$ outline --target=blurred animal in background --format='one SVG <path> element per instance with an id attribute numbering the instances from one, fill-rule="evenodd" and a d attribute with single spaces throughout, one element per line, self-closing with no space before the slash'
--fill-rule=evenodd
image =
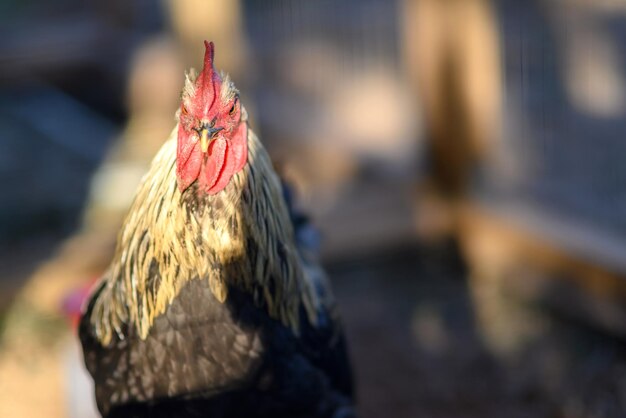
<path id="1" fill-rule="evenodd" d="M 176 40 L 179 45 L 183 63 L 194 63 L 203 51 L 203 41 L 209 33 L 215 43 L 221 46 L 220 59 L 221 67 L 238 81 L 238 87 L 247 86 L 256 75 L 255 71 L 245 71 L 249 63 L 248 42 L 244 25 L 244 2 L 238 0 L 225 2 L 220 0 L 163 0 L 163 4 L 168 23 Z M 219 13 L 214 12 L 219 9 Z"/>
<path id="2" fill-rule="evenodd" d="M 92 295 L 81 321 L 79 332 L 87 367 L 95 381 L 98 408 L 105 417 L 267 416 L 278 417 L 351 417 L 353 413 L 351 373 L 343 333 L 327 278 L 316 261 L 310 246 L 306 250 L 299 247 L 307 225 L 288 204 L 283 188 L 260 141 L 249 128 L 247 115 L 230 77 L 213 69 L 214 45 L 207 42 L 203 69 L 198 75 L 192 70 L 187 75 L 176 129 L 158 153 L 140 187 L 119 236 L 114 259 Z"/>
<path id="3" fill-rule="evenodd" d="M 423 107 L 425 135 L 428 147 L 426 178 L 420 180 L 417 223 L 419 235 L 431 241 L 456 233 L 459 202 L 468 197 L 477 171 L 498 145 L 500 129 L 502 96 L 499 34 L 494 3 L 490 0 L 453 0 L 449 1 L 427 0 L 403 0 L 402 7 L 404 62 L 416 97 L 420 98 Z"/>

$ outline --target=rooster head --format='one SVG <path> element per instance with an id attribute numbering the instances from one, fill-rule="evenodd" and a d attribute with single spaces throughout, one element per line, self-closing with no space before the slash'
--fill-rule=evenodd
<path id="1" fill-rule="evenodd" d="M 196 78 L 192 71 L 188 74 L 182 95 L 181 106 L 178 116 L 179 122 L 177 144 L 177 180 L 179 189 L 183 191 L 197 180 L 200 190 L 210 194 L 216 194 L 226 187 L 231 178 L 245 166 L 247 158 L 247 125 L 245 113 L 240 103 L 238 92 L 228 77 L 217 72 L 214 67 L 214 43 L 205 41 L 204 68 Z"/>

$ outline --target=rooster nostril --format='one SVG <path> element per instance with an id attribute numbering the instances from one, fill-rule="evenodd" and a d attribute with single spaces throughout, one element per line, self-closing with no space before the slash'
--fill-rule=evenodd
<path id="1" fill-rule="evenodd" d="M 216 134 L 222 130 L 224 128 L 220 127 L 221 128 L 208 127 L 210 128 L 206 128 L 209 138 L 214 138 Z"/>

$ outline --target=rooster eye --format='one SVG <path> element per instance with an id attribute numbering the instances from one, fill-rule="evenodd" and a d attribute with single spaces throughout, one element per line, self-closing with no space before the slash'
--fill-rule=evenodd
<path id="1" fill-rule="evenodd" d="M 183 115 L 187 115 L 188 113 L 187 108 L 183 105 L 181 109 L 181 112 Z"/>
<path id="2" fill-rule="evenodd" d="M 230 114 L 231 116 L 235 114 L 237 108 L 238 98 L 239 97 L 235 97 L 235 99 L 231 108 L 229 112 L 229 116 Z"/>

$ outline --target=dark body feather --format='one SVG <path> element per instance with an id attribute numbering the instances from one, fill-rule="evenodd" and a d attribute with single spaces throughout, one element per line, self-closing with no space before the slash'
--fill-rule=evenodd
<path id="1" fill-rule="evenodd" d="M 324 273 L 309 256 L 311 252 L 298 248 L 290 209 L 284 199 L 279 181 L 271 169 L 267 155 L 251 133 L 249 165 L 222 193 L 211 199 L 196 194 L 192 187 L 182 195 L 170 184 L 172 173 L 171 143 L 165 145 L 140 189 L 138 197 L 159 195 L 161 199 L 137 199 L 121 233 L 115 259 L 90 301 L 82 318 L 79 331 L 86 365 L 96 384 L 96 398 L 99 410 L 106 417 L 353 417 L 351 373 L 342 330 Z M 169 227 L 167 222 L 177 225 L 172 236 L 158 235 Z M 166 216 L 160 214 L 165 206 L 165 202 L 172 202 Z M 159 300 L 168 302 L 159 310 Z"/>
<path id="2" fill-rule="evenodd" d="M 108 417 L 350 417 L 351 379 L 343 338 L 335 332 L 327 313 L 320 313 L 320 319 L 327 324 L 314 329 L 304 321 L 299 337 L 280 322 L 269 317 L 262 308 L 256 307 L 249 295 L 233 288 L 226 303 L 219 302 L 213 295 L 206 281 L 194 280 L 187 283 L 165 313 L 157 318 L 147 338 L 143 341 L 129 328 L 123 341 L 117 338 L 106 349 L 90 334 L 88 321 L 83 318 L 80 332 L 87 366 L 97 383 L 96 395 L 101 412 Z M 134 399 L 131 403 L 110 409 L 112 399 L 122 403 L 125 394 Z"/>

